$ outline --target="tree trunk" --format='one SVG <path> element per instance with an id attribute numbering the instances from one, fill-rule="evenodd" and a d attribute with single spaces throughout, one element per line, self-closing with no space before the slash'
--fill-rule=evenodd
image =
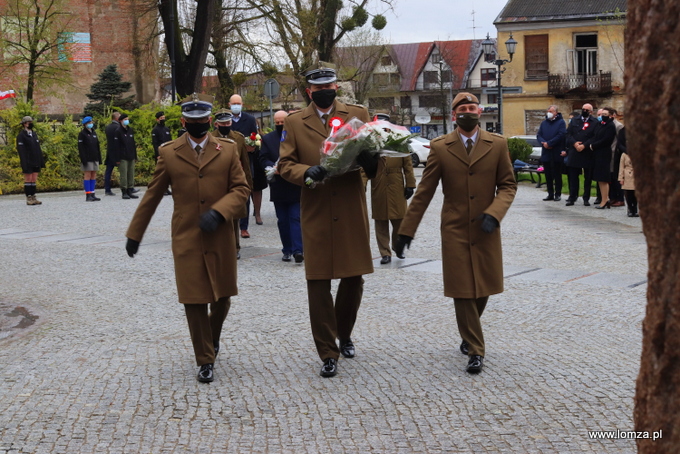
<path id="1" fill-rule="evenodd" d="M 318 31 L 319 35 L 318 40 L 318 52 L 320 61 L 331 62 L 333 57 L 334 41 L 337 15 L 342 3 L 338 0 L 326 0 L 321 3 L 320 14 L 318 20 L 319 24 Z"/>
<path id="2" fill-rule="evenodd" d="M 644 232 L 647 240 L 649 265 L 646 315 L 643 324 L 643 340 L 640 372 L 637 380 L 634 417 L 636 431 L 662 431 L 660 440 L 638 439 L 638 448 L 640 453 L 680 453 L 680 244 L 679 238 L 680 206 L 678 187 L 680 172 L 680 92 L 677 87 L 680 76 L 680 41 L 668 37 L 677 37 L 680 32 L 680 3 L 671 1 L 628 0 L 626 43 L 626 77 L 625 84 L 628 95 L 626 115 L 628 150 L 635 169 L 636 193 L 640 206 Z"/>
<path id="3" fill-rule="evenodd" d="M 36 69 L 35 60 L 31 60 L 28 67 L 27 82 L 26 98 L 26 102 L 30 102 L 33 98 L 34 93 L 35 77 L 35 73 Z"/>

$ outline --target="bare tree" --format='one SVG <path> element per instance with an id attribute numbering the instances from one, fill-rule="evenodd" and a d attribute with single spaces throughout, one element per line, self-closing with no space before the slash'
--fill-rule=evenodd
<path id="1" fill-rule="evenodd" d="M 647 245 L 649 270 L 648 274 L 646 315 L 642 327 L 643 334 L 640 372 L 637 380 L 635 402 L 635 430 L 640 431 L 663 431 L 659 439 L 638 439 L 638 452 L 643 453 L 680 453 L 680 261 L 680 244 L 677 240 L 680 221 L 680 206 L 678 202 L 678 183 L 680 123 L 677 82 L 680 78 L 680 41 L 667 38 L 679 32 L 680 2 L 654 2 L 647 0 L 628 0 L 625 64 L 626 70 L 625 84 L 628 95 L 626 117 L 628 150 L 635 169 L 635 184 Z"/>
<path id="2" fill-rule="evenodd" d="M 9 0 L 3 13 L 4 27 L 2 40 L 5 54 L 4 71 L 26 71 L 26 101 L 33 100 L 36 83 L 44 87 L 56 84 L 68 83 L 71 65 L 66 44 L 68 36 L 65 32 L 72 19 L 61 0 Z"/>
<path id="3" fill-rule="evenodd" d="M 370 29 L 361 29 L 349 35 L 341 41 L 341 46 L 335 48 L 333 61 L 337 65 L 339 72 L 339 78 L 344 81 L 351 82 L 357 102 L 364 104 L 372 90 L 372 73 L 381 56 L 387 52 L 386 45 L 378 31 Z"/>

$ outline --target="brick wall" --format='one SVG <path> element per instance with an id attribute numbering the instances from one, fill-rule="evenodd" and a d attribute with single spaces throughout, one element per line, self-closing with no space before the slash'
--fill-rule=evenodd
<path id="1" fill-rule="evenodd" d="M 67 31 L 77 33 L 89 33 L 91 52 L 91 62 L 71 62 L 71 84 L 47 89 L 41 88 L 40 83 L 36 84 L 34 100 L 42 112 L 47 114 L 82 113 L 84 105 L 89 101 L 86 96 L 92 83 L 96 81 L 97 76 L 108 64 L 116 63 L 124 79 L 133 84 L 130 94 L 135 94 L 139 103 L 147 103 L 156 99 L 160 87 L 156 73 L 157 41 L 153 36 L 157 12 L 149 2 L 144 3 L 140 0 L 62 0 L 64 7 L 73 15 Z M 0 75 L 0 90 L 13 89 L 18 92 L 24 92 L 26 88 L 26 68 L 14 67 Z M 0 15 L 4 15 L 6 0 L 0 0 Z M 0 101 L 0 108 L 7 107 L 11 101 Z M 0 69 L 8 69 L 3 66 L 3 54 L 0 54 Z"/>

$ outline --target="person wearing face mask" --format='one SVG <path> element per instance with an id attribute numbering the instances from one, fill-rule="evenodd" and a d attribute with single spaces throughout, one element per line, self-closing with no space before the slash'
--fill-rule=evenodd
<path id="1" fill-rule="evenodd" d="M 481 372 L 485 355 L 485 344 L 480 318 L 486 306 L 489 296 L 503 292 L 503 268 L 500 223 L 514 200 L 517 188 L 507 143 L 503 136 L 482 130 L 479 126 L 480 107 L 478 99 L 473 94 L 463 92 L 456 95 L 452 107 L 457 129 L 432 141 L 427 163 L 419 185 L 400 227 L 396 251 L 399 256 L 409 246 L 441 180 L 444 197 L 441 218 L 442 263 L 445 296 L 453 298 L 458 328 L 462 338 L 460 352 L 468 356 L 466 371 L 472 374 Z"/>
<path id="2" fill-rule="evenodd" d="M 119 118 L 120 126 L 116 131 L 116 137 L 118 149 L 118 156 L 120 160 L 119 168 L 121 193 L 123 199 L 138 199 L 133 190 L 135 174 L 135 164 L 137 157 L 136 143 L 134 137 L 134 130 L 129 126 L 130 122 L 127 114 L 121 114 Z"/>
<path id="3" fill-rule="evenodd" d="M 592 176 L 593 180 L 598 182 L 601 195 L 601 203 L 594 208 L 600 209 L 610 208 L 611 204 L 609 197 L 609 184 L 611 177 L 612 144 L 616 137 L 616 127 L 613 122 L 613 117 L 610 115 L 612 108 L 606 107 L 598 111 L 598 124 L 592 137 L 582 144 L 593 153 L 593 169 Z"/>
<path id="4" fill-rule="evenodd" d="M 563 159 L 560 154 L 564 149 L 565 144 L 566 126 L 561 113 L 558 112 L 557 106 L 552 105 L 547 109 L 546 118 L 540 125 L 537 135 L 537 140 L 542 146 L 542 152 L 539 161 L 544 165 L 546 180 L 548 195 L 542 200 L 547 201 L 561 201 Z"/>
<path id="5" fill-rule="evenodd" d="M 305 92 L 312 101 L 304 110 L 292 113 L 284 120 L 278 169 L 282 178 L 301 187 L 301 225 L 305 256 L 305 270 L 312 332 L 318 354 L 323 363 L 320 374 L 323 378 L 337 375 L 337 362 L 340 354 L 351 359 L 356 353 L 351 336 L 363 294 L 363 275 L 373 272 L 366 197 L 361 172 L 357 169 L 329 179 L 311 189 L 304 184 L 307 178 L 317 182 L 323 181 L 327 171 L 320 165 L 320 150 L 323 142 L 331 132 L 330 122 L 345 123 L 354 117 L 365 123 L 369 121 L 368 111 L 364 107 L 342 103 L 336 99 L 337 86 L 335 69 L 329 64 L 321 62 L 303 72 L 308 86 Z M 376 175 L 379 157 L 363 152 L 356 160 L 370 179 Z M 335 299 L 331 291 L 331 279 L 341 279 Z"/>
<path id="6" fill-rule="evenodd" d="M 214 378 L 214 363 L 220 348 L 220 338 L 224 322 L 230 308 L 230 297 L 237 295 L 237 262 L 232 220 L 241 211 L 250 191 L 240 162 L 236 142 L 227 138 L 218 138 L 208 133 L 211 124 L 212 96 L 194 94 L 181 101 L 182 115 L 181 121 L 187 132 L 182 136 L 159 147 L 159 157 L 154 175 L 130 223 L 127 233 L 126 251 L 131 258 L 139 252 L 140 243 L 155 211 L 163 198 L 164 191 L 172 184 L 174 204 L 171 235 L 178 299 L 183 304 L 199 372 L 196 379 L 200 382 L 212 382 Z"/>
<path id="7" fill-rule="evenodd" d="M 40 205 L 43 203 L 36 198 L 36 188 L 37 178 L 41 168 L 45 168 L 45 160 L 37 133 L 33 129 L 33 119 L 29 116 L 22 117 L 22 130 L 18 135 L 16 141 L 17 150 L 19 155 L 22 172 L 24 175 L 24 189 L 27 200 L 26 204 L 30 206 Z"/>
<path id="8" fill-rule="evenodd" d="M 249 155 L 246 146 L 244 136 L 239 132 L 232 129 L 232 112 L 227 109 L 220 109 L 215 115 L 214 130 L 211 132 L 214 137 L 227 138 L 236 142 L 239 153 L 239 158 L 247 180 L 249 187 L 252 191 L 253 185 Z M 237 254 L 237 259 L 240 259 L 240 219 L 248 216 L 248 212 L 247 205 L 244 203 L 242 211 L 233 219 Z"/>
<path id="9" fill-rule="evenodd" d="M 273 174 L 270 178 L 270 201 L 274 203 L 279 233 L 282 244 L 282 261 L 289 262 L 294 259 L 297 264 L 304 261 L 301 225 L 300 224 L 300 201 L 301 187 L 285 180 L 279 175 L 278 162 L 280 154 L 280 147 L 285 119 L 289 114 L 282 110 L 274 113 L 275 130 L 262 138 L 262 146 L 259 154 L 260 166 Z"/>
<path id="10" fill-rule="evenodd" d="M 254 187 L 253 185 L 251 196 L 253 201 L 254 215 L 259 226 L 263 224 L 260 213 L 262 197 L 262 190 L 267 187 L 267 180 L 263 170 L 260 165 L 257 157 L 259 152 L 258 148 L 252 146 L 246 145 L 250 162 L 250 169 Z M 243 111 L 243 102 L 241 96 L 235 94 L 230 97 L 230 109 L 232 113 L 232 129 L 240 133 L 245 137 L 249 137 L 253 133 L 258 133 L 258 126 L 255 118 L 251 115 Z M 251 238 L 248 231 L 249 223 L 249 219 L 250 199 L 247 204 L 247 209 L 246 216 L 240 220 L 241 238 Z"/>
<path id="11" fill-rule="evenodd" d="M 96 132 L 94 128 L 93 118 L 90 116 L 85 116 L 82 121 L 83 128 L 79 134 L 78 139 L 78 145 L 79 155 L 81 162 L 81 169 L 84 173 L 84 187 L 86 195 L 86 202 L 101 201 L 95 196 L 96 179 L 96 174 L 99 168 L 99 164 L 101 161 L 101 150 L 99 140 Z"/>
<path id="12" fill-rule="evenodd" d="M 158 149 L 163 143 L 167 142 L 172 140 L 171 131 L 165 124 L 166 117 L 163 111 L 158 111 L 155 115 L 157 123 L 152 130 L 152 145 L 154 149 L 154 155 L 156 162 L 159 156 Z M 164 195 L 171 195 L 171 191 L 168 189 Z"/>
<path id="13" fill-rule="evenodd" d="M 598 122 L 596 118 L 592 116 L 593 107 L 590 103 L 585 103 L 582 108 L 581 115 L 573 117 L 567 129 L 566 142 L 566 150 L 560 154 L 565 157 L 568 177 L 569 189 L 569 198 L 567 199 L 566 206 L 573 206 L 579 195 L 579 181 L 582 173 L 584 183 L 583 198 L 584 206 L 591 206 L 589 201 L 591 194 L 593 157 L 592 151 L 584 146 L 584 142 L 588 141 L 593 135 Z"/>

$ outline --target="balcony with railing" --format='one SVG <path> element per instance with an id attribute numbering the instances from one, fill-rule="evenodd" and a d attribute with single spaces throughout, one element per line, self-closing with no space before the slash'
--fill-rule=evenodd
<path id="1" fill-rule="evenodd" d="M 548 94 L 558 97 L 582 96 L 584 94 L 606 96 L 612 93 L 612 85 L 611 72 L 601 72 L 598 74 L 589 75 L 585 74 L 548 74 Z"/>

